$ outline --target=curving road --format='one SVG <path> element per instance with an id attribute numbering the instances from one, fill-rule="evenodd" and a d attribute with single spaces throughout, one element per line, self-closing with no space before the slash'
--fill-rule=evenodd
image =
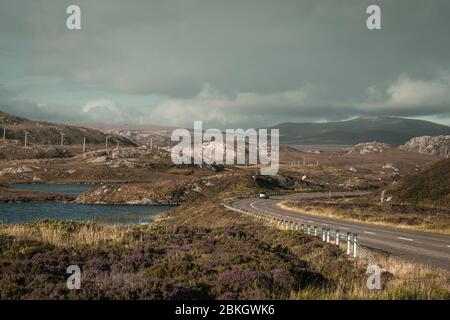
<path id="1" fill-rule="evenodd" d="M 337 219 L 313 215 L 309 215 L 281 208 L 276 205 L 283 200 L 307 199 L 325 197 L 329 194 L 319 193 L 309 193 L 307 194 L 292 194 L 284 196 L 274 196 L 269 199 L 249 198 L 234 201 L 231 205 L 234 208 L 250 212 L 258 213 L 269 217 L 280 218 L 289 221 L 306 224 L 319 227 L 319 228 L 326 227 L 339 230 L 344 233 L 350 232 L 358 234 L 359 243 L 363 246 L 386 252 L 390 254 L 414 261 L 448 270 L 450 271 L 450 237 L 448 236 L 375 225 Z M 350 192 L 335 192 L 332 196 L 355 195 L 362 193 Z"/>

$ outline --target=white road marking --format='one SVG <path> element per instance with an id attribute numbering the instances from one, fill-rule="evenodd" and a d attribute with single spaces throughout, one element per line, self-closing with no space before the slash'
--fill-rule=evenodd
<path id="1" fill-rule="evenodd" d="M 377 233 L 366 231 L 363 232 L 366 234 L 376 235 L 375 234 Z"/>
<path id="2" fill-rule="evenodd" d="M 414 240 L 409 238 L 397 237 L 398 239 L 408 241 L 414 241 Z"/>

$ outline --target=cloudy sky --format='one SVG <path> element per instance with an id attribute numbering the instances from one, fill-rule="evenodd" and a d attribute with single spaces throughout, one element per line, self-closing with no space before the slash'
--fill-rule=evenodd
<path id="1" fill-rule="evenodd" d="M 267 126 L 286 121 L 327 121 L 347 119 L 358 116 L 387 115 L 426 119 L 450 125 L 450 0 L 339 0 L 132 0 L 128 1 L 116 0 L 0 0 L 0 110 L 41 120 L 73 122 L 117 122 L 191 127 L 194 120 L 202 120 L 210 127 L 225 128 Z M 369 4 L 379 4 L 382 11 L 382 30 L 371 31 L 366 28 L 366 9 Z M 80 4 L 82 15 L 82 30 L 66 29 L 66 9 L 69 4 Z"/>

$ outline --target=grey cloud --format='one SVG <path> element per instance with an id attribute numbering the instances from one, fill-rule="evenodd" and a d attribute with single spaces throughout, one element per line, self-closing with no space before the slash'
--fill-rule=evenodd
<path id="1" fill-rule="evenodd" d="M 201 115 L 214 126 L 224 126 L 233 123 L 245 126 L 270 125 L 281 121 L 338 120 L 360 115 L 430 116 L 449 113 L 450 104 L 445 96 L 445 81 L 439 73 L 450 69 L 450 43 L 444 30 L 450 29 L 450 2 L 446 0 L 423 1 L 419 0 L 382 1 L 378 0 L 282 0 L 188 0 L 136 0 L 128 2 L 116 0 L 77 0 L 82 9 L 82 30 L 74 32 L 65 29 L 65 7 L 74 1 L 44 0 L 29 1 L 17 0 L 2 0 L 0 14 L 0 29 L 30 43 L 29 75 L 54 77 L 78 87 L 130 94 L 158 94 L 161 98 L 159 103 L 136 106 L 115 102 L 83 112 L 84 105 L 59 107 L 74 110 L 74 116 L 55 111 L 59 106 L 33 107 L 37 102 L 30 101 L 21 106 L 10 103 L 10 109 L 51 117 L 76 118 L 81 121 L 104 119 L 109 121 L 148 122 L 186 126 Z M 382 5 L 382 31 L 370 32 L 365 27 L 366 7 L 374 3 Z M 409 81 L 399 82 L 400 75 L 407 75 Z M 15 100 L 27 101 L 27 97 L 17 95 Z M 106 95 L 97 97 L 96 101 L 109 100 Z M 415 98 L 415 102 L 408 100 L 408 90 Z"/>

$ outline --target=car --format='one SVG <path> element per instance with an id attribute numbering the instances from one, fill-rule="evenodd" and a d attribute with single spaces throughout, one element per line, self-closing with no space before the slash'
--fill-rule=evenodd
<path id="1" fill-rule="evenodd" d="M 267 193 L 265 192 L 260 192 L 259 194 L 259 198 L 264 199 L 269 199 L 269 197 Z"/>

